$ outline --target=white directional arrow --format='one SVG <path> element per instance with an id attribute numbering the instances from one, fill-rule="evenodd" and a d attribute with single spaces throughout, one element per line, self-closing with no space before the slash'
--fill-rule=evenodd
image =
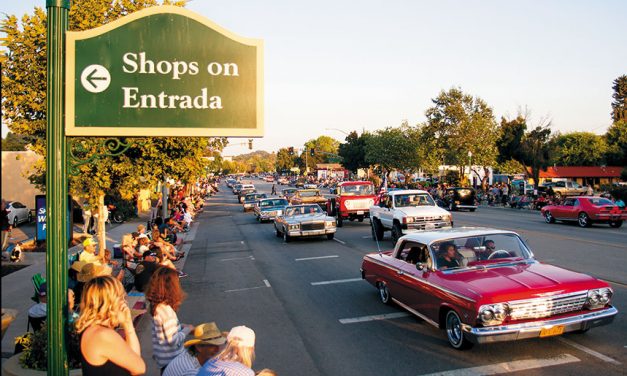
<path id="1" fill-rule="evenodd" d="M 106 68 L 100 65 L 94 64 L 87 67 L 82 71 L 81 76 L 81 83 L 85 90 L 94 93 L 99 93 L 107 89 L 111 81 L 110 73 Z"/>

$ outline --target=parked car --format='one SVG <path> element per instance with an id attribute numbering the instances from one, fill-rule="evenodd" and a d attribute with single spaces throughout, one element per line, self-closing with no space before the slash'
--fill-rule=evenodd
<path id="1" fill-rule="evenodd" d="M 544 193 L 548 192 L 549 188 L 550 187 L 555 197 L 558 198 L 569 196 L 576 196 L 583 195 L 587 193 L 587 187 L 580 186 L 577 182 L 567 181 L 556 181 L 554 182 L 546 182 L 542 184 L 538 188 L 538 192 Z"/>
<path id="2" fill-rule="evenodd" d="M 287 200 L 283 198 L 270 198 L 266 199 L 261 199 L 257 205 L 253 208 L 256 219 L 260 222 L 262 222 L 275 219 L 278 216 L 282 215 L 284 210 L 289 204 Z"/>
<path id="3" fill-rule="evenodd" d="M 274 182 L 274 177 L 270 175 L 268 176 L 267 176 L 263 179 L 267 182 Z"/>
<path id="4" fill-rule="evenodd" d="M 253 209 L 254 208 L 256 204 L 260 199 L 267 198 L 267 195 L 264 193 L 258 193 L 254 192 L 256 193 L 249 193 L 244 196 L 243 204 L 243 208 L 244 212 L 246 212 Z"/>
<path id="5" fill-rule="evenodd" d="M 283 237 L 285 242 L 289 242 L 296 237 L 319 236 L 326 235 L 327 239 L 333 240 L 336 230 L 335 218 L 329 216 L 316 204 L 287 206 L 284 211 L 283 215 L 275 217 L 274 224 L 277 237 Z"/>
<path id="6" fill-rule="evenodd" d="M 591 196 L 582 196 L 578 197 L 566 197 L 561 205 L 547 205 L 542 208 L 541 212 L 547 223 L 553 223 L 557 220 L 562 221 L 576 221 L 580 227 L 589 227 L 594 223 L 607 223 L 610 227 L 617 228 L 622 226 L 623 221 L 627 220 L 627 209 L 618 207 L 611 201 L 606 198 Z"/>
<path id="7" fill-rule="evenodd" d="M 437 206 L 435 202 L 428 192 L 421 190 L 394 190 L 383 194 L 380 198 L 379 204 L 370 207 L 370 214 L 373 240 L 382 240 L 384 235 L 384 231 L 391 231 L 393 241 L 396 242 L 402 235 L 413 232 L 443 228 L 449 228 L 453 226 L 452 216 L 449 212 Z"/>
<path id="8" fill-rule="evenodd" d="M 591 328 L 611 323 L 618 311 L 610 303 L 613 291 L 609 284 L 590 276 L 536 261 L 531 250 L 515 232 L 486 228 L 456 228 L 410 234 L 400 238 L 393 251 L 367 254 L 362 260 L 361 277 L 378 289 L 380 300 L 387 305 L 394 302 L 437 328 L 444 329 L 450 345 L 456 349 L 464 349 L 476 344 L 560 335 L 569 332 L 584 332 Z"/>
<path id="9" fill-rule="evenodd" d="M 303 186 L 304 189 L 317 189 L 318 187 L 318 185 L 314 183 L 305 183 Z"/>
<path id="10" fill-rule="evenodd" d="M 477 209 L 476 196 L 476 192 L 473 188 L 467 187 L 455 187 L 451 188 L 448 188 L 442 201 L 447 209 L 450 211 L 454 211 L 462 209 L 466 209 L 473 212 Z"/>
<path id="11" fill-rule="evenodd" d="M 23 204 L 14 200 L 13 202 L 8 202 L 6 208 L 8 212 L 8 218 L 9 222 L 13 227 L 17 227 L 20 223 L 30 223 L 32 220 L 32 214 L 30 210 Z"/>

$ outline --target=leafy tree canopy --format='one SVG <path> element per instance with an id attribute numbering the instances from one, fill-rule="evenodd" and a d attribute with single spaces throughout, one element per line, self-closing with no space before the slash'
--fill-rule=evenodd
<path id="1" fill-rule="evenodd" d="M 614 122 L 623 121 L 627 121 L 627 75 L 623 75 L 614 80 L 612 88 L 614 92 L 612 95 L 613 101 L 611 104 L 612 108 L 612 117 Z"/>
<path id="2" fill-rule="evenodd" d="M 30 143 L 30 139 L 24 136 L 15 134 L 9 131 L 6 138 L 2 139 L 2 151 L 23 151 L 27 150 L 26 147 Z"/>
<path id="3" fill-rule="evenodd" d="M 379 130 L 367 138 L 365 157 L 366 162 L 373 165 L 379 165 L 384 169 L 386 173 L 394 169 L 402 171 L 406 174 L 416 171 L 420 164 L 419 155 L 419 137 L 420 133 L 418 128 L 409 126 L 406 121 L 400 126 L 395 128 L 389 127 L 382 130 Z"/>
<path id="4" fill-rule="evenodd" d="M 563 166 L 597 166 L 604 163 L 607 145 L 604 137 L 588 132 L 574 132 L 566 134 L 559 135 L 554 139 L 555 144 L 554 163 Z"/>
<path id="5" fill-rule="evenodd" d="M 345 139 L 345 142 L 340 144 L 337 152 L 342 159 L 342 165 L 347 169 L 355 173 L 361 168 L 368 168 L 369 166 L 365 159 L 367 141 L 371 134 L 364 132 L 360 135 L 355 131 L 351 131 Z"/>
<path id="6" fill-rule="evenodd" d="M 608 130 L 605 136 L 605 140 L 607 145 L 607 151 L 606 160 L 608 165 L 623 166 L 627 166 L 627 120 L 615 122 Z"/>

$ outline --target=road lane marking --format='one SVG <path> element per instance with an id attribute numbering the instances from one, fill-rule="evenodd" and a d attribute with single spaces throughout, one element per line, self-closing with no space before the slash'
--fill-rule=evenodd
<path id="1" fill-rule="evenodd" d="M 244 288 L 237 289 L 225 290 L 224 293 L 236 292 L 252 290 L 271 287 L 270 283 L 266 280 L 263 280 L 264 284 L 263 286 L 259 286 Z"/>
<path id="2" fill-rule="evenodd" d="M 531 359 L 506 362 L 483 366 L 466 368 L 421 375 L 424 376 L 452 376 L 491 375 L 515 372 L 546 367 L 577 362 L 581 360 L 569 354 L 562 354 L 551 358 L 543 359 Z"/>
<path id="3" fill-rule="evenodd" d="M 339 322 L 343 324 L 350 324 L 363 322 L 385 320 L 412 316 L 408 313 L 404 312 L 398 312 L 396 313 L 383 314 L 349 318 L 339 319 Z"/>
<path id="4" fill-rule="evenodd" d="M 225 261 L 242 260 L 254 260 L 254 257 L 252 256 L 245 256 L 247 257 L 242 257 L 230 258 L 218 260 L 221 262 Z"/>
<path id="5" fill-rule="evenodd" d="M 294 260 L 296 261 L 302 261 L 313 260 L 331 258 L 335 258 L 340 257 L 337 255 L 332 255 L 328 256 L 311 257 L 305 258 L 298 258 Z"/>
<path id="6" fill-rule="evenodd" d="M 268 280 L 264 279 L 263 281 L 266 286 L 266 287 L 270 288 L 268 287 L 272 287 L 271 286 Z"/>
<path id="7" fill-rule="evenodd" d="M 369 235 L 367 236 L 362 236 L 362 240 L 363 239 L 371 238 L 371 236 Z"/>
<path id="8" fill-rule="evenodd" d="M 346 243 L 346 242 L 343 241 L 336 238 L 333 239 L 333 240 L 343 245 L 347 244 Z"/>
<path id="9" fill-rule="evenodd" d="M 605 362 L 611 363 L 615 365 L 621 365 L 622 363 L 612 358 L 584 346 L 570 340 L 562 337 L 556 338 L 561 342 L 562 342 L 568 345 L 586 353 L 599 359 Z"/>
<path id="10" fill-rule="evenodd" d="M 325 281 L 315 282 L 311 282 L 311 285 L 315 286 L 319 285 L 323 285 L 341 283 L 346 283 L 351 282 L 362 281 L 362 278 L 353 278 L 349 279 L 335 280 Z"/>

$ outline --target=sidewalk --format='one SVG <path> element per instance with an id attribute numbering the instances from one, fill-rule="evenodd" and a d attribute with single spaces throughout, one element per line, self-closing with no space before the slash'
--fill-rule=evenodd
<path id="1" fill-rule="evenodd" d="M 2 289 L 1 296 L 4 308 L 16 309 L 18 314 L 15 320 L 7 330 L 2 341 L 2 357 L 4 358 L 13 353 L 14 347 L 14 338 L 19 335 L 23 334 L 26 330 L 27 320 L 27 311 L 35 303 L 30 299 L 33 294 L 33 287 L 31 279 L 34 274 L 40 273 L 45 277 L 46 269 L 46 253 L 38 253 L 25 252 L 23 264 L 30 264 L 29 266 L 3 277 L 1 281 Z M 106 239 L 107 241 L 106 247 L 112 250 L 114 245 L 119 243 L 124 234 L 136 231 L 138 224 L 146 224 L 148 218 L 148 214 L 144 214 L 139 217 L 115 226 L 107 225 Z M 69 249 L 67 254 L 72 254 L 77 252 L 83 248 L 79 245 Z"/>

